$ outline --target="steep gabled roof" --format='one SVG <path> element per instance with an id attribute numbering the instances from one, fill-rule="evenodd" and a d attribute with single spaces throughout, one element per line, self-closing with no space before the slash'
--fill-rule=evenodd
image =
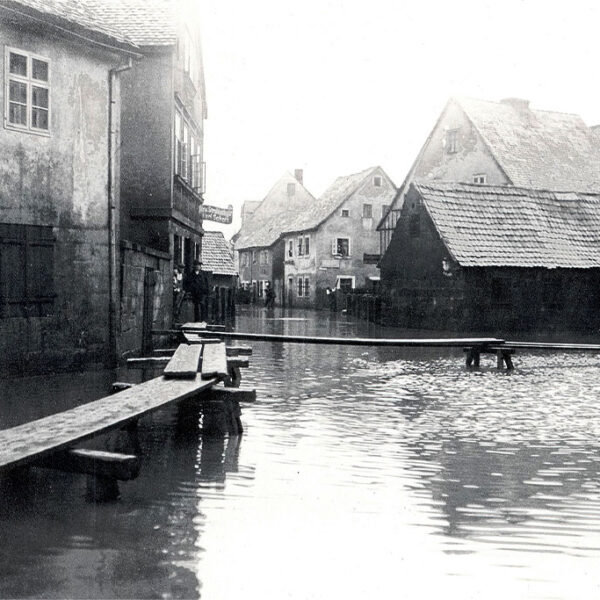
<path id="1" fill-rule="evenodd" d="M 594 133 L 578 115 L 558 112 L 530 109 L 527 101 L 512 99 L 499 102 L 463 98 L 456 100 L 484 140 L 492 154 L 513 185 L 561 191 L 577 191 L 600 192 L 600 143 Z"/>
<path id="2" fill-rule="evenodd" d="M 472 184 L 415 182 L 411 187 L 419 193 L 435 226 L 452 257 L 461 265 L 467 267 L 497 267 L 600 268 L 600 194 L 547 191 L 508 186 L 485 186 Z"/>
<path id="3" fill-rule="evenodd" d="M 218 275 L 237 275 L 233 259 L 231 247 L 225 239 L 222 232 L 214 231 L 205 231 L 202 240 L 202 255 L 203 269 Z"/>
<path id="4" fill-rule="evenodd" d="M 82 35 L 88 32 L 97 40 L 108 44 L 113 44 L 122 49 L 135 49 L 134 39 L 103 13 L 103 3 L 97 0 L 0 0 L 0 7 L 8 11 L 13 11 L 40 19 L 61 29 L 66 29 L 76 35 Z"/>
<path id="5" fill-rule="evenodd" d="M 94 6 L 102 16 L 103 21 L 111 24 L 123 32 L 139 46 L 168 46 L 176 43 L 179 26 L 179 20 L 182 16 L 183 4 L 180 0 L 80 0 L 85 3 Z"/>
<path id="6" fill-rule="evenodd" d="M 285 233 L 299 232 L 316 229 L 352 195 L 368 177 L 381 168 L 376 166 L 354 174 L 338 177 L 325 191 L 321 196 L 304 211 L 286 224 Z"/>
<path id="7" fill-rule="evenodd" d="M 316 200 L 296 178 L 289 173 L 285 173 L 274 185 L 252 214 L 242 226 L 235 243 L 236 250 L 251 248 L 269 247 L 277 241 L 283 232 L 288 230 L 289 225 L 301 213 L 308 210 Z M 290 197 L 287 192 L 287 185 L 294 183 L 296 192 Z"/>

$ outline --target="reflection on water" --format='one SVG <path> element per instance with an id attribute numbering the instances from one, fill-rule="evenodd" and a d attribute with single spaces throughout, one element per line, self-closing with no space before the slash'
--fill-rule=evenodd
<path id="1" fill-rule="evenodd" d="M 517 355 L 515 372 L 497 372 L 490 357 L 479 372 L 466 371 L 462 349 L 402 349 L 255 343 L 250 369 L 244 373 L 245 383 L 258 389 L 258 403 L 244 409 L 245 436 L 228 439 L 203 438 L 198 431 L 198 408 L 190 404 L 154 413 L 139 424 L 144 463 L 138 480 L 121 484 L 122 498 L 118 503 L 94 506 L 84 502 L 82 477 L 32 469 L 2 483 L 0 597 L 206 598 L 220 600 L 247 598 L 430 598 L 593 598 L 599 596 L 600 580 L 596 564 L 600 554 L 600 421 L 597 405 L 600 388 L 600 355 L 588 354 L 530 353 Z M 22 381 L 4 389 L 0 418 L 4 427 L 98 397 L 118 374 L 82 374 L 72 386 L 60 378 L 52 384 Z M 257 310 L 244 312 L 237 320 L 237 329 L 289 334 L 350 335 L 383 335 L 373 326 L 328 314 Z"/>

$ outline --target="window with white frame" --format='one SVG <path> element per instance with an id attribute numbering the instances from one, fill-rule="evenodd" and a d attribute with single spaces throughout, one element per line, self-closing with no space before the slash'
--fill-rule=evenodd
<path id="1" fill-rule="evenodd" d="M 351 242 L 350 238 L 344 238 L 338 237 L 333 239 L 332 244 L 332 254 L 335 256 L 341 257 L 343 258 L 351 256 Z"/>
<path id="2" fill-rule="evenodd" d="M 445 143 L 447 153 L 454 153 L 458 152 L 458 137 L 459 129 L 451 129 L 446 132 Z"/>
<path id="3" fill-rule="evenodd" d="M 5 57 L 6 89 L 5 95 L 6 101 L 5 111 L 6 117 L 5 122 L 7 127 L 41 133 L 48 133 L 50 128 L 50 60 L 18 49 L 7 48 Z"/>
<path id="4" fill-rule="evenodd" d="M 205 176 L 204 164 L 201 160 L 202 151 L 201 136 L 192 122 L 185 117 L 182 110 L 177 107 L 175 111 L 174 130 L 175 145 L 174 162 L 174 172 L 197 192 L 203 193 Z"/>
<path id="5" fill-rule="evenodd" d="M 478 184 L 486 184 L 486 174 L 477 174 L 473 176 L 473 183 Z"/>
<path id="6" fill-rule="evenodd" d="M 336 287 L 342 291 L 346 293 L 351 291 L 355 286 L 355 277 L 338 277 Z"/>

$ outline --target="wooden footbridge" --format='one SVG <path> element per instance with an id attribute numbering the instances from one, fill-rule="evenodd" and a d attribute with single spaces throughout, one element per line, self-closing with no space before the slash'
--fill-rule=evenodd
<path id="1" fill-rule="evenodd" d="M 119 494 L 117 481 L 134 479 L 138 475 L 140 467 L 140 449 L 137 437 L 137 422 L 141 417 L 171 404 L 185 400 L 201 402 L 203 414 L 202 430 L 205 434 L 236 435 L 242 433 L 240 402 L 251 402 L 255 400 L 255 390 L 240 389 L 239 367 L 248 365 L 248 359 L 240 359 L 239 354 L 251 354 L 251 348 L 239 347 L 228 350 L 224 342 L 215 343 L 191 342 L 179 346 L 168 360 L 162 376 L 137 385 L 119 383 L 113 384 L 113 393 L 103 398 L 60 413 L 0 431 L 0 476 L 23 467 L 35 466 L 88 474 L 88 497 L 97 501 L 115 499 Z M 127 452 L 81 448 L 80 444 L 119 429 L 126 438 Z"/>

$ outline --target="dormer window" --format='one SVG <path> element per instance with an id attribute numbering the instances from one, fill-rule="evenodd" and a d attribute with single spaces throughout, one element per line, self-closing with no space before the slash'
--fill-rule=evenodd
<path id="1" fill-rule="evenodd" d="M 477 174 L 473 176 L 473 183 L 478 184 L 486 184 L 486 175 L 484 174 Z"/>
<path id="2" fill-rule="evenodd" d="M 450 154 L 458 152 L 458 135 L 459 129 L 451 129 L 446 132 L 446 137 L 445 142 L 446 148 L 446 152 Z"/>

